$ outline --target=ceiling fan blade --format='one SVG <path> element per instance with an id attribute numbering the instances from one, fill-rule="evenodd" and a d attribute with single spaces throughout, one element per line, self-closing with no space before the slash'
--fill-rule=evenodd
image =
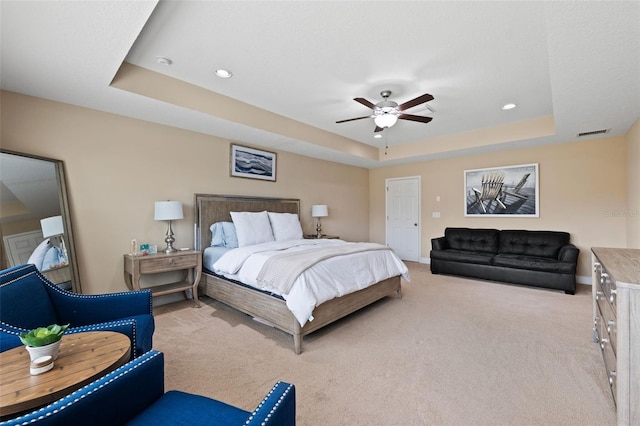
<path id="1" fill-rule="evenodd" d="M 369 115 L 367 116 L 359 117 L 355 118 L 342 120 L 338 121 L 335 122 L 337 123 L 341 123 L 358 120 L 362 119 L 371 118 L 371 116 Z"/>
<path id="2" fill-rule="evenodd" d="M 399 111 L 403 111 L 413 107 L 420 104 L 428 102 L 434 99 L 435 98 L 431 95 L 429 94 L 425 94 L 404 103 L 398 106 L 397 108 Z"/>
<path id="3" fill-rule="evenodd" d="M 354 100 L 368 107 L 368 108 L 372 109 L 376 106 L 373 103 L 363 98 L 354 98 Z"/>
<path id="4" fill-rule="evenodd" d="M 432 119 L 432 117 L 428 117 L 409 114 L 400 114 L 399 116 L 398 114 L 398 119 L 401 119 L 413 121 L 425 123 L 429 123 Z"/>
<path id="5" fill-rule="evenodd" d="M 384 128 L 377 126 L 376 127 L 374 130 L 374 133 L 380 132 L 384 130 Z"/>

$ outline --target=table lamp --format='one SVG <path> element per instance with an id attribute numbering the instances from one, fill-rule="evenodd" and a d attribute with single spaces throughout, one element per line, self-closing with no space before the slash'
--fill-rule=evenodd
<path id="1" fill-rule="evenodd" d="M 159 201 L 155 203 L 155 212 L 154 216 L 155 220 L 164 220 L 168 222 L 168 229 L 166 235 L 165 241 L 167 245 L 163 252 L 167 253 L 171 253 L 179 251 L 172 246 L 175 240 L 172 228 L 172 220 L 183 219 L 183 214 L 182 203 L 178 201 Z"/>
<path id="2" fill-rule="evenodd" d="M 316 238 L 321 238 L 322 234 L 321 223 L 320 217 L 328 217 L 328 209 L 327 205 L 312 205 L 312 217 L 317 218 L 316 233 Z"/>

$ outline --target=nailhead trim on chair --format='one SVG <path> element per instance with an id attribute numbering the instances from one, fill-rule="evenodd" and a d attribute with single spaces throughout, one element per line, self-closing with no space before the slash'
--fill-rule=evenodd
<path id="1" fill-rule="evenodd" d="M 106 382 L 97 387 L 86 391 L 94 385 L 90 384 L 83 387 L 64 397 L 65 398 L 71 397 L 81 393 L 76 398 L 60 408 L 40 416 L 36 419 L 30 421 L 26 421 L 21 424 L 25 426 L 31 423 L 40 420 L 57 413 L 71 406 L 92 393 L 106 386 L 125 375 L 147 362 L 160 355 L 162 353 L 158 352 L 141 362 L 136 363 L 135 365 L 120 372 L 115 376 L 111 378 Z M 52 404 L 49 405 L 38 410 L 39 411 L 47 410 Z M 18 420 L 19 422 L 21 417 L 19 417 L 11 420 Z M 108 374 L 113 374 L 119 370 L 116 370 Z M 31 416 L 32 413 L 26 414 Z"/>
<path id="2" fill-rule="evenodd" d="M 122 319 L 124 320 L 119 320 L 96 324 L 94 325 L 88 325 L 84 326 L 74 327 L 70 333 L 71 334 L 82 332 L 93 331 L 104 331 L 105 326 L 116 325 L 125 325 L 127 324 L 132 325 L 133 335 L 133 342 L 132 340 L 133 352 L 132 357 L 136 358 L 136 343 L 137 322 L 133 319 Z"/>
<path id="3" fill-rule="evenodd" d="M 281 382 L 279 380 L 272 388 L 259 404 L 249 417 L 245 423 L 245 425 L 249 424 L 253 418 L 263 406 L 268 398 L 272 395 L 274 391 Z M 280 397 L 266 417 L 266 420 L 260 424 L 264 426 L 268 424 L 271 417 L 273 413 L 279 406 L 284 398 L 289 392 L 292 387 L 290 384 Z"/>

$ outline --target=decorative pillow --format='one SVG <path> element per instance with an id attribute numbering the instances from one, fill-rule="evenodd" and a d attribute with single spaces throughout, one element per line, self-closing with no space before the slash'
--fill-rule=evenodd
<path id="1" fill-rule="evenodd" d="M 42 264 L 42 271 L 46 271 L 52 267 L 57 265 L 61 263 L 61 258 L 62 252 L 60 248 L 55 246 L 51 246 L 46 252 Z"/>
<path id="2" fill-rule="evenodd" d="M 303 239 L 303 234 L 298 215 L 291 213 L 282 213 L 268 212 L 268 214 L 275 240 L 280 241 Z"/>
<path id="3" fill-rule="evenodd" d="M 212 235 L 211 246 L 215 247 L 219 247 L 238 248 L 238 241 L 235 227 L 232 222 L 215 222 L 210 228 Z"/>
<path id="4" fill-rule="evenodd" d="M 43 241 L 36 247 L 27 261 L 28 264 L 34 264 L 38 270 L 42 270 L 42 266 L 45 255 L 50 247 L 50 242 L 48 238 Z"/>
<path id="5" fill-rule="evenodd" d="M 230 248 L 235 248 L 239 247 L 237 234 L 235 226 L 232 222 L 222 222 L 223 231 L 224 239 L 224 246 Z"/>
<path id="6" fill-rule="evenodd" d="M 267 211 L 261 212 L 230 212 L 236 231 L 239 247 L 264 243 L 274 241 L 274 238 Z"/>

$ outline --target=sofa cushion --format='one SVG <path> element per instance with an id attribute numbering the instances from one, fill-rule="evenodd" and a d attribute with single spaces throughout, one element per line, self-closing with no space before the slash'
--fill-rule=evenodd
<path id="1" fill-rule="evenodd" d="M 179 391 L 169 391 L 140 414 L 130 421 L 127 425 L 154 425 L 158 424 L 179 425 L 205 424 L 222 426 L 227 425 L 244 425 L 251 413 L 232 406 L 223 402 L 197 395 L 189 394 Z"/>
<path id="2" fill-rule="evenodd" d="M 574 274 L 576 265 L 571 263 L 558 261 L 551 258 L 509 254 L 498 254 L 494 256 L 493 261 L 494 266 L 498 266 L 535 271 L 569 274 Z"/>
<path id="3" fill-rule="evenodd" d="M 45 327 L 58 322 L 57 316 L 46 289 L 42 284 L 41 279 L 33 265 L 24 265 L 24 267 L 11 268 L 2 272 L 0 279 L 0 310 L 2 321 L 10 325 L 17 326 L 28 330 L 40 327 Z"/>
<path id="4" fill-rule="evenodd" d="M 475 252 L 496 253 L 498 250 L 498 235 L 499 231 L 495 229 L 481 229 L 459 228 L 445 228 L 445 236 L 450 249 L 471 251 Z"/>
<path id="5" fill-rule="evenodd" d="M 493 254 L 487 253 L 474 252 L 450 249 L 441 251 L 436 250 L 432 250 L 430 255 L 431 259 L 448 261 L 491 265 Z"/>
<path id="6" fill-rule="evenodd" d="M 561 247 L 569 243 L 570 239 L 570 234 L 565 232 L 547 231 L 506 230 L 499 231 L 499 253 L 504 254 L 511 254 L 550 258 L 557 259 Z"/>

